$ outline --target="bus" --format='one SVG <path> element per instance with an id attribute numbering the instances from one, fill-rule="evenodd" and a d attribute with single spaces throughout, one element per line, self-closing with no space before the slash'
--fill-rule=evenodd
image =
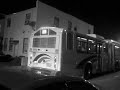
<path id="1" fill-rule="evenodd" d="M 118 70 L 120 69 L 120 43 L 116 41 L 112 40 L 105 39 L 102 37 L 98 35 L 92 34 L 83 34 L 72 31 L 66 30 L 62 28 L 52 27 L 42 27 L 32 33 L 29 43 L 28 56 L 28 64 L 27 64 L 31 69 L 38 70 L 41 75 L 51 76 L 64 75 L 72 76 L 77 77 L 82 77 L 86 79 L 91 77 L 92 75 L 100 73 Z"/>

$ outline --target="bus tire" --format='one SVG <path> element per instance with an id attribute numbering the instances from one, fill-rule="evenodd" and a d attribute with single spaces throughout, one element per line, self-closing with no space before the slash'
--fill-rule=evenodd
<path id="1" fill-rule="evenodd" d="M 87 63 L 84 68 L 84 79 L 90 79 L 92 76 L 92 64 L 88 63 Z"/>

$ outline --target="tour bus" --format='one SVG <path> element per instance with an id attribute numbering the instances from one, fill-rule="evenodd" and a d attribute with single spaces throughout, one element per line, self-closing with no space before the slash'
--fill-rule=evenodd
<path id="1" fill-rule="evenodd" d="M 106 72 L 113 71 L 120 68 L 120 44 L 117 42 L 113 40 L 107 40 L 100 36 L 93 34 L 81 34 L 74 31 L 72 31 L 66 30 L 62 28 L 52 27 L 41 27 L 41 28 L 37 30 L 33 33 L 32 34 L 30 38 L 28 54 L 28 66 L 32 69 L 39 71 L 40 74 L 42 75 L 51 76 L 64 75 L 68 75 L 77 77 L 81 77 L 88 78 L 92 76 L 90 75 Z"/>

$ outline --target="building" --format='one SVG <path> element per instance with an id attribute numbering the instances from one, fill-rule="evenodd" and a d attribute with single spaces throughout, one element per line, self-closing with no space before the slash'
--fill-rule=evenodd
<path id="1" fill-rule="evenodd" d="M 5 21 L 6 20 L 2 19 L 0 21 L 0 53 L 2 50 L 2 45 L 3 47 L 2 43 L 3 45 L 2 41 L 3 43 L 4 31 Z"/>
<path id="2" fill-rule="evenodd" d="M 52 26 L 64 28 L 67 30 L 71 30 L 76 31 L 80 33 L 87 34 L 92 34 L 94 32 L 93 29 L 93 25 L 91 25 L 83 21 L 78 19 L 71 15 L 65 13 L 55 8 L 45 4 L 38 1 L 36 3 L 36 7 L 26 10 L 11 14 L 6 16 L 5 21 L 4 40 L 3 44 L 4 46 L 3 51 L 5 54 L 9 54 L 13 56 L 26 56 L 27 58 L 27 51 L 28 47 L 29 37 L 33 31 L 38 29 L 39 28 L 43 26 Z"/>

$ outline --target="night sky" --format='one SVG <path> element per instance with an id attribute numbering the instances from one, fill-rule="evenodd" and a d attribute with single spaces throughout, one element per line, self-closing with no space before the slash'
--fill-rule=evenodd
<path id="1" fill-rule="evenodd" d="M 84 21 L 89 23 L 90 24 L 94 25 L 94 27 L 95 33 L 104 36 L 106 38 L 113 39 L 119 41 L 120 41 L 120 7 L 119 2 L 114 2 L 109 0 L 110 1 L 95 0 L 97 1 L 87 0 L 39 0 L 42 2 L 52 6 L 62 11 L 72 15 Z M 0 3 L 0 13 L 9 14 L 17 12 L 34 7 L 35 7 L 36 3 L 36 0 L 13 0 L 15 1 L 9 0 L 1 0 Z M 2 17 L 1 14 L 0 16 Z"/>

